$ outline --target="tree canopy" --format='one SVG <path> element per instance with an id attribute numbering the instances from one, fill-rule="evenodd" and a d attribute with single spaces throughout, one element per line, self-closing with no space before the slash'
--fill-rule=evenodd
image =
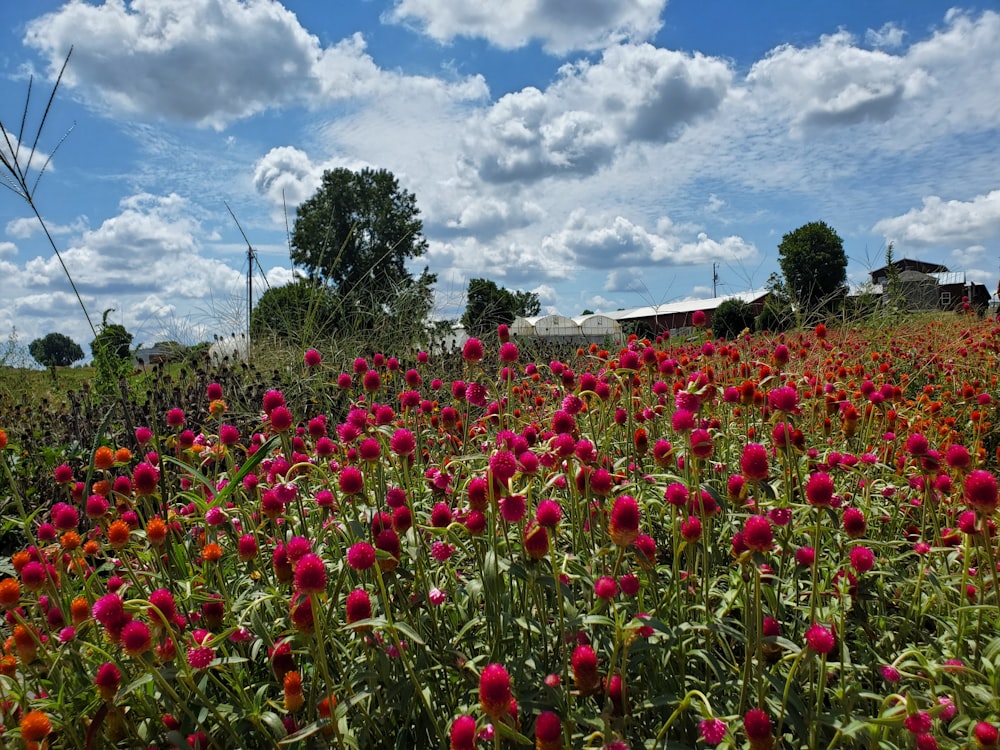
<path id="1" fill-rule="evenodd" d="M 843 241 L 832 228 L 822 221 L 817 221 L 806 224 L 791 232 L 785 234 L 779 246 L 779 263 L 784 276 L 788 293 L 801 312 L 807 313 L 826 308 L 831 301 L 840 297 L 846 281 L 847 258 L 843 248 Z"/>
<path id="2" fill-rule="evenodd" d="M 38 363 L 46 367 L 63 367 L 68 366 L 84 357 L 84 353 L 80 345 L 64 334 L 56 332 L 52 332 L 43 337 L 33 340 L 29 345 L 29 353 Z"/>
<path id="3" fill-rule="evenodd" d="M 732 340 L 736 339 L 743 330 L 754 326 L 756 315 L 753 307 L 750 303 L 738 298 L 731 298 L 722 302 L 716 310 L 712 319 L 712 332 L 718 338 Z"/>
<path id="4" fill-rule="evenodd" d="M 479 337 L 493 333 L 499 325 L 512 323 L 516 317 L 529 317 L 540 313 L 540 303 L 536 293 L 524 291 L 510 291 L 487 279 L 476 278 L 469 281 L 467 292 L 467 305 L 461 321 L 469 335 Z"/>
<path id="5" fill-rule="evenodd" d="M 250 327 L 251 335 L 255 337 L 267 333 L 299 343 L 312 344 L 317 335 L 334 331 L 342 320 L 341 306 L 334 291 L 324 284 L 303 278 L 282 286 L 269 288 L 258 300 L 251 313 Z"/>

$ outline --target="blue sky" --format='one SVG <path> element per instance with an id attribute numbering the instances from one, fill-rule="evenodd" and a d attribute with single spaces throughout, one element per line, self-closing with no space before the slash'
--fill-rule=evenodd
<path id="1" fill-rule="evenodd" d="M 438 274 L 436 316 L 458 317 L 468 279 L 485 276 L 508 288 L 537 291 L 545 309 L 569 315 L 711 296 L 713 263 L 718 267 L 720 294 L 761 287 L 776 270 L 781 236 L 808 221 L 825 220 L 843 237 L 851 283 L 863 282 L 893 241 L 896 256 L 939 262 L 995 289 L 1000 264 L 1000 15 L 993 7 L 908 1 L 816 3 L 725 0 L 511 0 L 471 4 L 464 0 L 367 0 L 332 4 L 299 0 L 147 0 L 5 3 L 0 59 L 0 118 L 15 137 L 31 73 L 35 81 L 27 131 L 33 134 L 54 76 L 72 44 L 74 52 L 38 147 L 44 157 L 68 132 L 41 181 L 35 199 L 96 323 L 106 308 L 144 343 L 173 338 L 189 343 L 237 330 L 245 318 L 245 244 L 224 205 L 229 203 L 256 249 L 271 286 L 291 279 L 284 214 L 314 192 L 325 168 L 389 168 L 416 197 L 430 251 L 418 262 Z M 23 202 L 9 190 L 0 194 L 0 337 L 15 329 L 23 343 L 55 329 L 87 346 L 92 337 L 63 272 Z"/>

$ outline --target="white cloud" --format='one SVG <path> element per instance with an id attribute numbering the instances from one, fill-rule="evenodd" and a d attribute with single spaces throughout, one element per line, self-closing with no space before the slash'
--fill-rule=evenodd
<path id="1" fill-rule="evenodd" d="M 0 257 L 7 256 L 15 256 L 18 252 L 17 244 L 10 242 L 0 241 Z"/>
<path id="2" fill-rule="evenodd" d="M 45 54 L 52 76 L 58 70 L 70 45 L 74 45 L 73 59 L 63 79 L 63 86 L 81 89 L 92 103 L 117 114 L 164 117 L 220 129 L 232 122 L 269 109 L 300 105 L 314 106 L 339 100 L 368 96 L 412 82 L 417 86 L 439 88 L 458 98 L 483 95 L 482 79 L 474 78 L 447 84 L 420 77 L 410 79 L 381 71 L 365 51 L 365 41 L 359 33 L 326 47 L 300 24 L 296 15 L 274 0 L 173 0 L 169 4 L 154 0 L 134 0 L 127 4 L 118 0 L 95 6 L 75 1 L 29 22 L 23 42 Z"/>
<path id="3" fill-rule="evenodd" d="M 539 40 L 549 52 L 560 54 L 577 49 L 601 49 L 620 42 L 649 39 L 660 27 L 662 13 L 667 0 L 577 0 L 571 3 L 564 0 L 508 0 L 502 3 L 469 2 L 465 0 L 398 0 L 389 17 L 393 20 L 418 26 L 428 35 L 443 43 L 459 36 L 482 37 L 494 45 L 506 49 L 522 47 L 532 40 Z"/>
<path id="4" fill-rule="evenodd" d="M 538 203 L 529 201 L 511 201 L 495 196 L 476 196 L 466 196 L 465 202 L 457 216 L 446 223 L 449 228 L 462 230 L 480 237 L 496 235 L 501 232 L 527 226 L 542 219 L 545 215 L 545 211 Z"/>
<path id="5" fill-rule="evenodd" d="M 42 226 L 35 217 L 21 217 L 9 221 L 5 228 L 6 234 L 17 239 L 26 239 L 42 232 Z M 80 232 L 87 228 L 88 221 L 86 216 L 81 216 L 69 224 L 63 225 L 45 222 L 50 235 L 61 235 Z"/>
<path id="6" fill-rule="evenodd" d="M 865 42 L 874 47 L 881 48 L 897 48 L 902 45 L 906 32 L 892 22 L 887 22 L 879 30 L 869 29 L 865 32 Z"/>
<path id="7" fill-rule="evenodd" d="M 632 142 L 660 144 L 676 140 L 686 127 L 710 115 L 722 102 L 732 81 L 732 71 L 724 61 L 699 54 L 692 55 L 643 44 L 617 46 L 606 49 L 597 63 L 582 60 L 561 67 L 558 80 L 545 91 L 530 87 L 504 96 L 472 123 L 464 144 L 464 162 L 487 182 L 529 181 L 552 176 L 590 175 L 611 162 L 619 151 Z"/>
<path id="8" fill-rule="evenodd" d="M 1000 190 L 995 190 L 985 195 L 979 195 L 969 201 L 950 200 L 946 201 L 937 196 L 929 196 L 923 199 L 922 207 L 914 208 L 902 215 L 883 219 L 876 223 L 872 230 L 904 245 L 911 244 L 920 246 L 974 244 L 981 241 L 983 237 L 1000 235 Z"/>

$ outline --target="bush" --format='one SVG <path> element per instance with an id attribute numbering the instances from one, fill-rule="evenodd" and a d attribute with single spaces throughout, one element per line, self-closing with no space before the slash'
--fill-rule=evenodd
<path id="1" fill-rule="evenodd" d="M 712 318 L 712 331 L 716 337 L 731 340 L 737 338 L 742 331 L 753 328 L 756 315 L 753 306 L 740 299 L 734 298 L 726 300 L 719 305 Z"/>

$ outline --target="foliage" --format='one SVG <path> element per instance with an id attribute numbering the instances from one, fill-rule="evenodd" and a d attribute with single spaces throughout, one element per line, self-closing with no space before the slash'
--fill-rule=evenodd
<path id="1" fill-rule="evenodd" d="M 470 336 L 482 337 L 494 333 L 500 324 L 510 324 L 518 317 L 530 317 L 538 314 L 540 310 L 540 303 L 536 293 L 525 291 L 511 291 L 503 287 L 498 287 L 495 282 L 481 278 L 470 279 L 466 295 L 467 303 L 461 322 Z"/>
<path id="2" fill-rule="evenodd" d="M 17 747 L 42 734 L 50 747 L 486 747 L 474 739 L 481 730 L 499 747 L 716 747 L 985 748 L 1000 706 L 997 488 L 996 322 L 952 316 L 902 326 L 830 328 L 722 340 L 635 340 L 614 352 L 593 347 L 528 361 L 515 343 L 453 363 L 418 354 L 408 363 L 380 354 L 334 360 L 314 353 L 285 364 L 297 376 L 280 384 L 253 370 L 227 369 L 212 383 L 204 371 L 183 385 L 165 382 L 134 408 L 150 421 L 135 431 L 94 411 L 87 445 L 60 450 L 27 433 L 0 434 L 0 475 L 22 538 L 0 584 L 6 638 L 0 651 L 0 744 Z M 48 452 L 45 482 L 27 474 L 29 458 Z"/>
<path id="3" fill-rule="evenodd" d="M 769 277 L 765 287 L 769 292 L 761 312 L 757 317 L 755 323 L 755 329 L 760 332 L 768 331 L 773 332 L 781 332 L 795 327 L 797 320 L 784 279 L 776 273 L 772 273 Z"/>
<path id="4" fill-rule="evenodd" d="M 306 269 L 310 278 L 331 284 L 340 302 L 344 320 L 355 329 L 386 326 L 413 316 L 422 324 L 430 310 L 431 287 L 437 278 L 426 269 L 415 278 L 407 268 L 407 262 L 424 254 L 427 248 L 414 194 L 402 189 L 391 171 L 366 168 L 358 172 L 338 168 L 324 172 L 322 183 L 316 194 L 299 206 L 291 240 L 291 260 Z"/>
<path id="5" fill-rule="evenodd" d="M 847 259 L 843 247 L 843 242 L 833 229 L 820 220 L 804 225 L 784 235 L 779 246 L 779 262 L 790 297 L 801 313 L 808 315 L 831 307 L 833 302 L 843 296 L 846 275 Z"/>
<path id="6" fill-rule="evenodd" d="M 78 344 L 66 335 L 56 332 L 52 332 L 41 338 L 33 340 L 29 345 L 29 351 L 32 357 L 40 364 L 46 367 L 64 367 L 68 366 L 84 357 L 84 352 Z"/>
<path id="7" fill-rule="evenodd" d="M 90 345 L 96 370 L 95 387 L 100 393 L 111 393 L 117 391 L 121 379 L 129 374 L 133 368 L 131 348 L 133 337 L 122 324 L 108 323 L 108 316 L 114 309 L 108 309 L 103 312 L 102 320 L 95 338 Z"/>
<path id="8" fill-rule="evenodd" d="M 731 298 L 721 303 L 714 313 L 712 320 L 712 330 L 715 336 L 725 339 L 735 339 L 745 329 L 750 329 L 754 327 L 756 315 L 753 307 L 750 303 L 738 298 Z"/>
<path id="9" fill-rule="evenodd" d="M 268 335 L 286 339 L 297 344 L 312 341 L 333 335 L 343 320 L 341 301 L 329 286 L 307 279 L 298 279 L 286 285 L 268 288 L 258 300 L 251 313 L 250 329 L 252 340 Z"/>

